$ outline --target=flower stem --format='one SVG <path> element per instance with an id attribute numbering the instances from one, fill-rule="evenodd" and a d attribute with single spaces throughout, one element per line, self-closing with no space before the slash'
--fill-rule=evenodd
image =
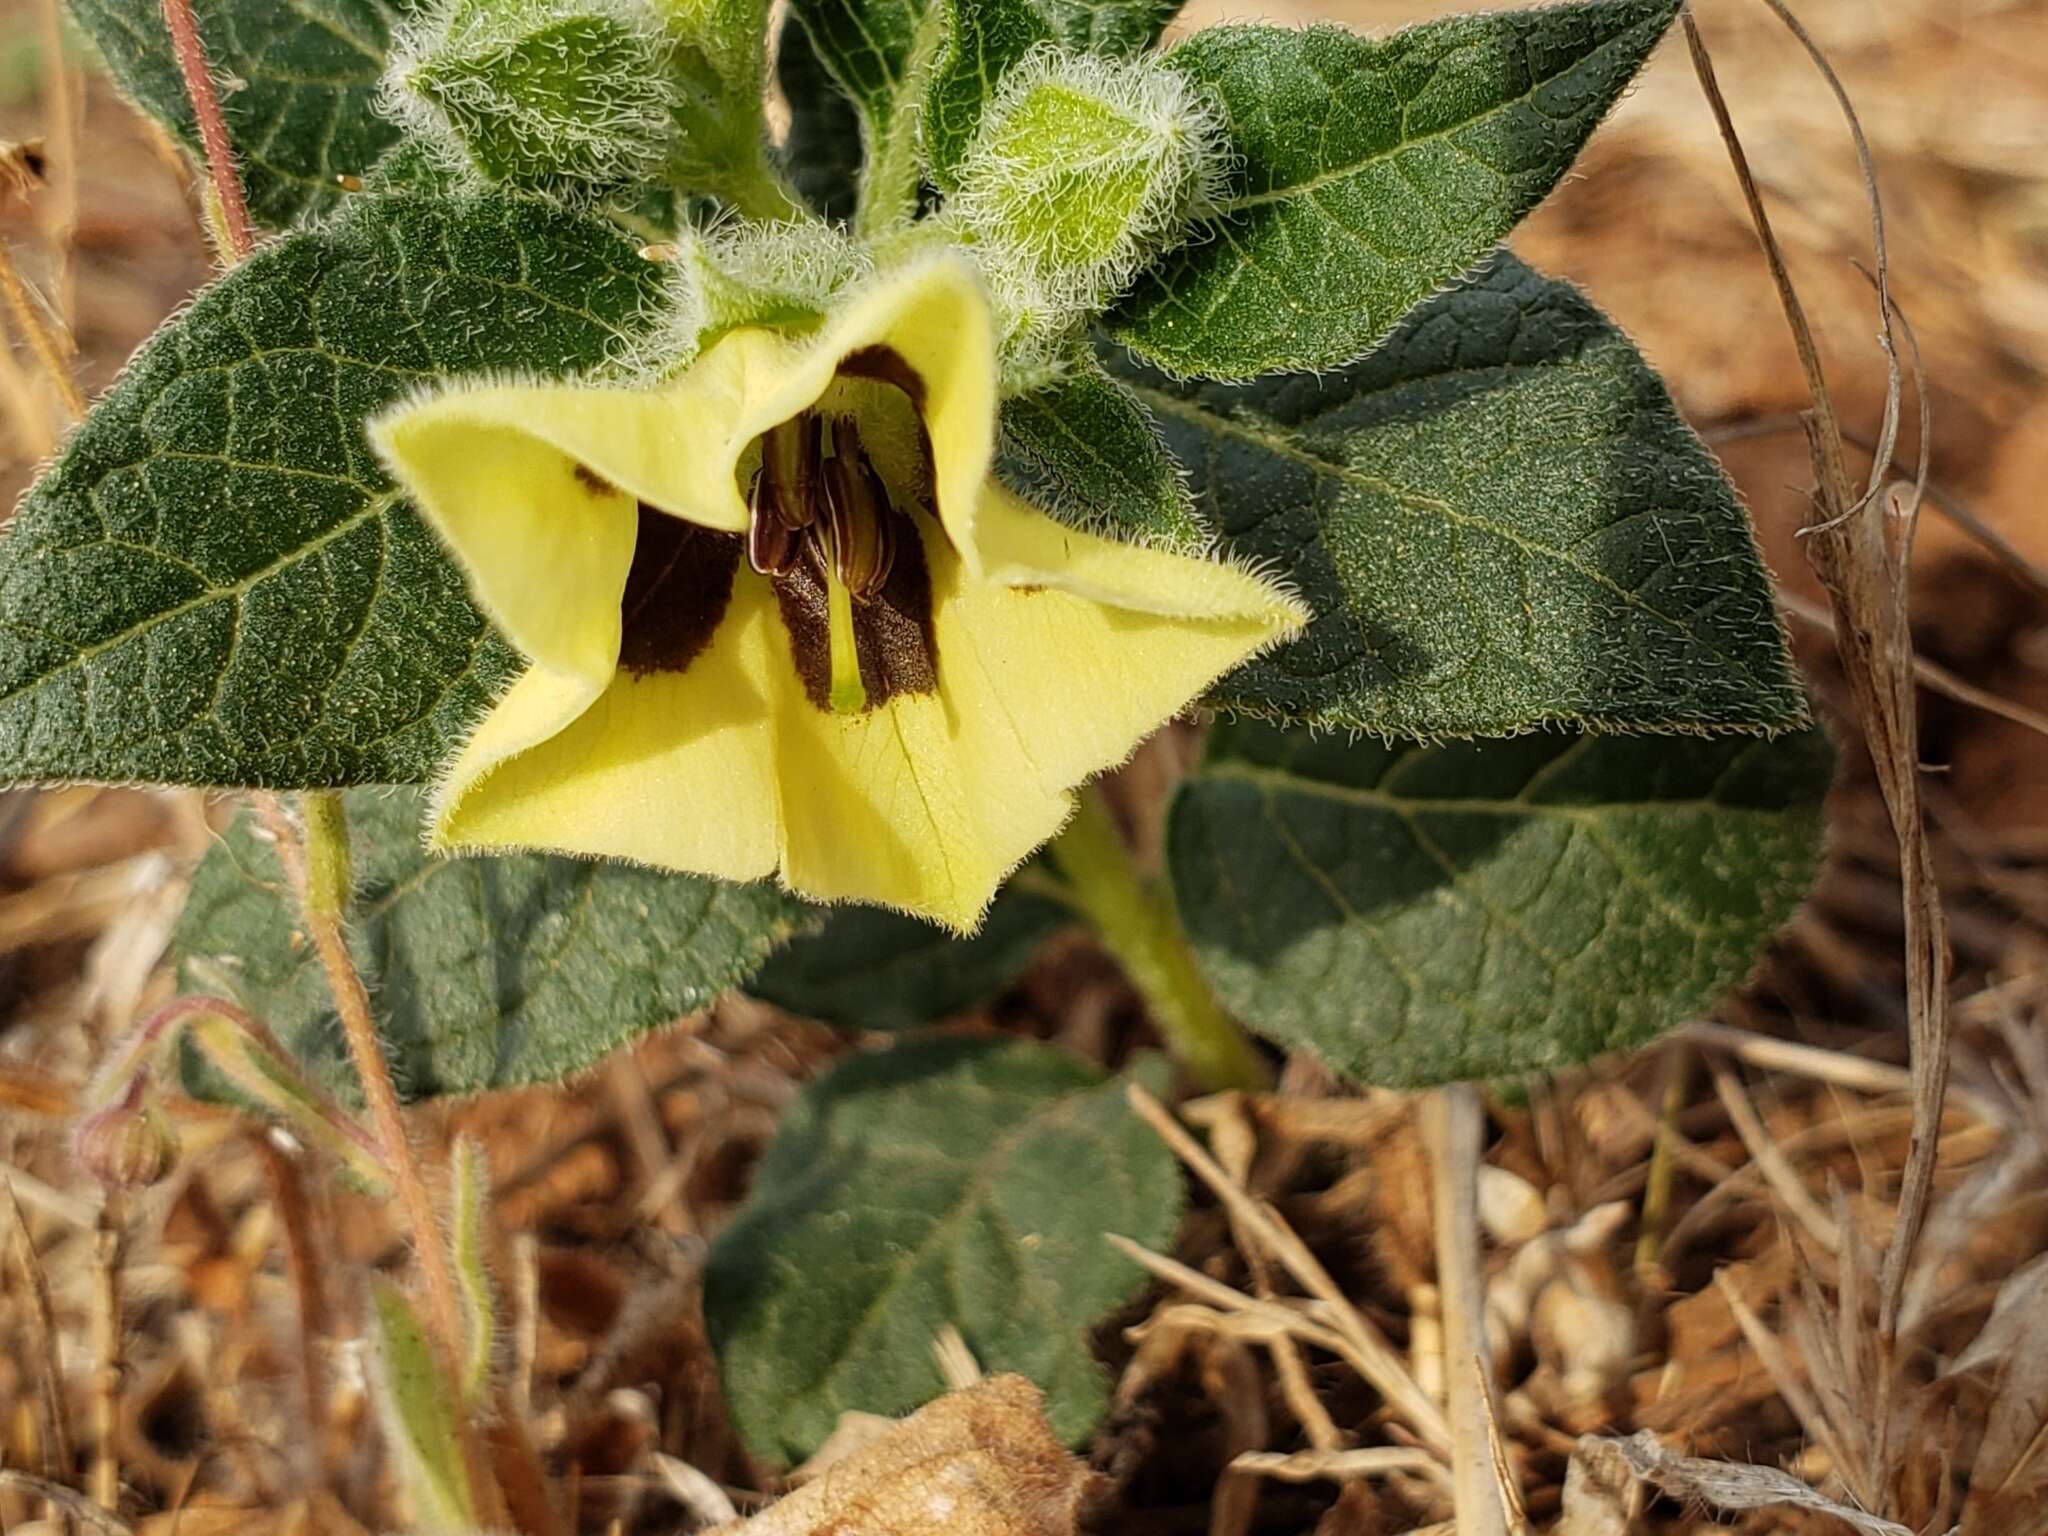
<path id="1" fill-rule="evenodd" d="M 1100 938 L 1141 993 L 1171 1055 L 1208 1091 L 1262 1087 L 1270 1080 L 1266 1066 L 1242 1031 L 1223 1011 L 1200 972 L 1167 892 L 1141 877 L 1098 789 L 1090 785 L 1080 792 L 1078 812 L 1048 850 L 1052 860 L 1065 879 L 1067 899 L 1095 926 Z"/>
<path id="2" fill-rule="evenodd" d="M 300 891 L 307 930 L 324 969 L 372 1121 L 414 1239 L 436 1332 L 451 1361 L 460 1357 L 461 1311 L 435 1209 L 406 1129 L 394 1083 L 375 1026 L 367 989 L 347 948 L 343 920 L 353 882 L 347 825 L 340 795 L 333 791 L 310 791 L 303 794 L 304 850 L 300 868 L 291 872 Z"/>
<path id="3" fill-rule="evenodd" d="M 306 791 L 301 797 L 303 843 L 298 842 L 276 798 L 266 794 L 257 797 L 259 812 L 275 838 L 280 860 L 300 897 L 305 926 L 321 961 L 372 1121 L 404 1213 L 425 1282 L 431 1331 L 449 1381 L 457 1380 L 456 1365 L 463 1355 L 463 1322 L 446 1241 L 404 1121 L 394 1082 L 376 1029 L 368 992 L 346 943 L 344 922 L 354 884 L 346 813 L 338 791 Z M 503 1496 L 473 1425 L 466 1420 L 458 1427 L 471 1488 L 494 1515 L 503 1508 Z"/>

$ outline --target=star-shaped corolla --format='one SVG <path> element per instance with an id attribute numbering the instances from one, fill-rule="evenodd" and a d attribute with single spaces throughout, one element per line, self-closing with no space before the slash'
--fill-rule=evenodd
<path id="1" fill-rule="evenodd" d="M 999 363 L 988 300 L 970 265 L 942 251 L 865 281 L 806 335 L 750 327 L 726 333 L 676 376 L 650 388 L 457 382 L 375 421 L 373 441 L 466 573 L 479 603 L 532 665 L 476 727 L 433 797 L 428 841 L 444 850 L 550 849 L 751 881 L 774 874 L 806 898 L 881 903 L 971 931 L 1006 874 L 1062 827 L 1079 783 L 1126 758 L 1138 742 L 1244 659 L 1299 630 L 1307 614 L 1295 598 L 1241 568 L 1080 532 L 1024 504 L 991 478 Z"/>

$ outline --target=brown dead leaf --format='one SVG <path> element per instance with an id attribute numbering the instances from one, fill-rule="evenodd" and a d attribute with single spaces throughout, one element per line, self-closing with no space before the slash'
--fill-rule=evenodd
<path id="1" fill-rule="evenodd" d="M 823 1475 L 750 1520 L 722 1528 L 724 1536 L 848 1536 L 857 1531 L 886 1530 L 894 1536 L 1071 1536 L 1079 1499 L 1090 1476 L 1082 1463 L 1054 1438 L 1044 1418 L 1041 1393 L 1023 1377 L 1004 1374 L 934 1401 L 870 1444 L 837 1462 Z"/>

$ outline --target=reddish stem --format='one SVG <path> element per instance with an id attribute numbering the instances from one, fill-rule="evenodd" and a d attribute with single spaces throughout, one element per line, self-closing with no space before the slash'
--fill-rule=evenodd
<path id="1" fill-rule="evenodd" d="M 234 155 L 205 50 L 189 0 L 162 0 L 163 14 L 172 39 L 174 51 L 196 119 L 211 180 L 220 208 L 230 257 L 235 263 L 245 259 L 253 248 L 254 238 Z"/>

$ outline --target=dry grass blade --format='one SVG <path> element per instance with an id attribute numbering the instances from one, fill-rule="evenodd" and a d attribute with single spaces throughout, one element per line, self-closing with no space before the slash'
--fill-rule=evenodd
<path id="1" fill-rule="evenodd" d="M 73 1440 L 63 1395 L 61 1366 L 53 1304 L 47 1278 L 33 1246 L 12 1177 L 5 1181 L 17 1254 L 24 1279 L 34 1337 L 38 1348 L 39 1381 L 43 1397 L 44 1415 L 49 1438 L 45 1469 L 57 1477 L 67 1474 L 71 1464 Z"/>
<path id="2" fill-rule="evenodd" d="M 1233 1180 L 1152 1095 L 1135 1083 L 1127 1091 L 1133 1108 L 1212 1191 L 1230 1212 L 1309 1293 L 1330 1306 L 1334 1331 L 1347 1339 L 1354 1362 L 1369 1382 L 1430 1446 L 1449 1456 L 1454 1440 L 1442 1410 L 1419 1386 L 1391 1345 L 1357 1310 L 1322 1265 L 1276 1211 L 1253 1198 Z"/>
<path id="3" fill-rule="evenodd" d="M 1815 1242 L 1832 1255 L 1841 1250 L 1841 1234 L 1833 1220 L 1821 1209 L 1770 1134 L 1731 1071 L 1717 1059 L 1709 1064 L 1716 1092 L 1746 1150 L 1784 1207 L 1798 1220 Z"/>
<path id="4" fill-rule="evenodd" d="M 1339 1481 L 1402 1472 L 1415 1472 L 1441 1480 L 1445 1474 L 1439 1460 L 1424 1450 L 1393 1447 L 1380 1447 L 1333 1451 L 1312 1450 L 1292 1453 L 1248 1452 L 1236 1456 L 1230 1464 L 1234 1470 L 1289 1482 Z"/>
<path id="5" fill-rule="evenodd" d="M 1935 693 L 2011 721 L 2044 736 L 2048 736 L 2048 716 L 1971 684 L 1948 669 L 1923 657 L 1914 657 L 1913 668 L 1918 681 Z M 1789 591 L 1782 590 L 1778 593 L 1780 605 L 1785 611 L 1838 640 L 1839 634 L 1835 620 L 1826 610 Z"/>
<path id="6" fill-rule="evenodd" d="M 1824 1497 L 1800 1481 L 1777 1469 L 1684 1456 L 1667 1451 L 1650 1432 L 1639 1432 L 1624 1439 L 1586 1438 L 1625 1461 L 1633 1475 L 1679 1500 L 1700 1503 L 1716 1511 L 1729 1512 L 1787 1506 L 1827 1514 L 1870 1536 L 1915 1536 L 1906 1527 Z"/>
<path id="7" fill-rule="evenodd" d="M 1866 182 L 1872 221 L 1879 316 L 1888 373 L 1885 419 L 1868 487 L 1859 496 L 1850 483 L 1842 434 L 1812 333 L 1691 11 L 1683 20 L 1692 61 L 1720 129 L 1805 371 L 1812 406 L 1807 425 L 1818 494 L 1805 548 L 1833 609 L 1839 653 L 1902 858 L 1908 1020 L 1912 1047 L 1915 1116 L 1894 1231 L 1886 1252 L 1880 1286 L 1879 1327 L 1886 1341 L 1894 1338 L 1908 1270 L 1930 1199 L 1948 1069 L 1947 983 L 1950 963 L 1942 908 L 1921 807 L 1913 646 L 1906 607 L 1907 567 L 1918 500 L 1896 489 L 1877 494 L 1892 459 L 1902 383 L 1893 343 L 1882 206 L 1861 125 L 1834 70 L 1781 0 L 1764 0 L 1812 56 L 1847 118 Z"/>
<path id="8" fill-rule="evenodd" d="M 0 1467 L 0 1490 L 15 1491 L 57 1506 L 82 1528 L 100 1532 L 107 1536 L 131 1536 L 132 1526 L 108 1511 L 99 1507 L 79 1493 L 65 1486 Z"/>

